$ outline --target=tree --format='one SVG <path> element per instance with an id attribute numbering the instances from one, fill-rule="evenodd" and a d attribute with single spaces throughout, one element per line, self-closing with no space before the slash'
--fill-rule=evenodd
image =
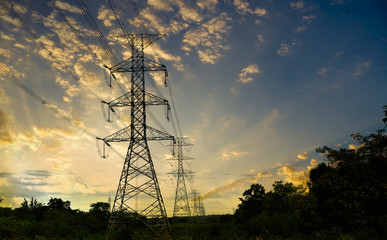
<path id="1" fill-rule="evenodd" d="M 324 222 L 324 226 L 331 226 L 340 227 L 348 232 L 363 228 L 374 229 L 381 238 L 386 239 L 387 215 L 387 206 L 386 208 L 387 196 L 386 190 L 387 184 L 387 135 L 384 134 L 385 129 L 381 129 L 372 134 L 365 136 L 358 134 L 351 135 L 358 142 L 360 146 L 356 149 L 339 148 L 338 150 L 327 147 L 318 148 L 316 152 L 323 153 L 326 157 L 327 164 L 323 162 L 310 172 L 310 184 L 309 182 L 310 193 L 314 195 L 318 202 L 318 212 Z"/>
<path id="2" fill-rule="evenodd" d="M 255 215 L 259 215 L 264 209 L 264 203 L 265 191 L 264 187 L 260 184 L 252 184 L 250 188 L 243 193 L 243 197 L 238 199 L 242 202 L 238 205 L 238 209 L 236 211 L 236 217 L 242 220 L 246 220 Z"/>
<path id="3" fill-rule="evenodd" d="M 28 202 L 24 197 L 24 201 L 21 204 L 22 208 L 28 209 L 32 209 L 36 208 L 41 207 L 45 204 L 42 203 L 37 201 L 36 199 L 32 198 L 31 199 L 29 204 Z"/>
<path id="4" fill-rule="evenodd" d="M 109 219 L 110 213 L 110 205 L 109 203 L 101 202 L 96 202 L 98 203 L 94 203 L 90 204 L 90 207 L 89 214 L 93 216 L 98 220 L 104 222 L 105 222 Z"/>
<path id="5" fill-rule="evenodd" d="M 305 193 L 305 189 L 301 187 L 296 186 L 293 184 L 288 182 L 283 184 L 283 181 L 275 181 L 273 185 L 273 190 L 267 193 L 265 197 L 265 210 L 271 214 L 276 213 L 289 213 L 295 210 L 299 206 L 299 202 L 304 194 Z"/>
<path id="6" fill-rule="evenodd" d="M 71 210 L 70 206 L 71 204 L 71 202 L 69 201 L 64 201 L 60 198 L 53 198 L 51 197 L 48 203 L 48 207 L 52 209 L 61 210 Z"/>

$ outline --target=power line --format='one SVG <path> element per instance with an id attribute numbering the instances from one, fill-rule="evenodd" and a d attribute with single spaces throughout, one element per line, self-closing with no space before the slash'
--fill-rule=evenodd
<path id="1" fill-rule="evenodd" d="M 5 77 L 11 81 L 26 93 L 29 95 L 38 102 L 43 105 L 46 109 L 50 111 L 59 119 L 61 119 L 74 127 L 83 133 L 84 133 L 96 139 L 98 139 L 97 135 L 96 135 L 85 128 L 64 113 L 65 111 L 61 109 L 56 106 L 51 104 L 39 95 L 8 71 L 1 65 L 0 66 L 0 71 Z M 109 146 L 113 152 L 115 152 L 118 156 L 123 157 L 118 151 L 111 146 Z"/>
<path id="2" fill-rule="evenodd" d="M 177 116 L 177 110 L 175 105 L 171 87 L 171 84 L 169 80 L 167 79 L 168 80 L 169 92 L 171 98 L 172 106 L 174 110 L 174 114 L 176 119 L 176 123 L 179 131 L 180 137 L 183 137 L 183 135 L 178 117 Z M 131 0 L 131 3 L 134 10 L 137 16 L 137 17 L 140 21 L 141 26 L 144 33 L 148 34 L 148 31 L 142 18 L 135 2 L 135 0 Z M 154 46 L 152 45 L 151 44 L 152 49 L 154 52 L 157 58 L 160 58 L 158 53 Z M 177 133 L 176 136 L 178 136 Z M 176 134 L 176 131 L 175 132 Z"/>
<path id="3" fill-rule="evenodd" d="M 48 48 L 39 38 L 33 31 L 23 20 L 11 7 L 5 0 L 1 0 L 0 2 L 7 11 L 12 15 L 13 15 L 20 24 L 29 34 L 40 46 L 43 50 L 45 50 L 52 59 L 59 65 L 60 65 L 63 70 L 77 82 L 81 85 L 91 94 L 102 101 L 100 97 L 84 84 L 80 81 L 80 78 L 71 72 Z"/>
<path id="4" fill-rule="evenodd" d="M 64 111 L 53 105 L 49 103 L 18 79 L 12 74 L 6 70 L 3 66 L 0 65 L 0 69 L 1 73 L 16 85 L 33 98 L 40 103 L 50 111 L 56 116 L 61 119 L 72 125 L 84 133 L 92 137 L 97 138 L 97 136 L 78 124 L 64 113 Z"/>

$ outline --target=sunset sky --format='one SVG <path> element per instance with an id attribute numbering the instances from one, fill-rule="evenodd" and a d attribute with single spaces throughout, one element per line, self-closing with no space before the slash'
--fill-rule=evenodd
<path id="1" fill-rule="evenodd" d="M 166 89 L 158 75 L 146 80 L 146 89 L 156 95 L 160 93 L 171 102 L 173 123 L 166 120 L 163 106 L 149 106 L 150 112 L 168 133 L 175 135 L 174 127 L 178 130 L 176 114 L 183 134 L 193 146 L 184 153 L 195 159 L 187 163 L 195 174 L 193 180 L 195 189 L 202 194 L 207 214 L 233 213 L 242 194 L 253 183 L 262 183 L 268 191 L 275 180 L 282 180 L 300 184 L 307 179 L 309 170 L 324 159 L 314 152 L 320 146 L 356 148 L 349 135 L 358 132 L 366 134 L 382 128 L 383 106 L 387 104 L 387 2 L 382 0 L 325 0 L 321 1 L 225 0 L 158 0 L 136 1 L 141 20 L 137 18 L 129 0 L 114 0 L 128 31 L 142 34 L 142 21 L 150 33 L 167 34 L 153 46 L 145 49 L 148 57 L 166 65 L 169 75 L 169 83 Z M 130 108 L 117 109 L 112 123 L 105 122 L 100 100 L 111 101 L 130 89 L 123 75 L 118 75 L 111 88 L 106 84 L 110 74 L 104 66 L 113 66 L 75 1 L 56 1 L 56 10 L 52 1 L 17 0 L 9 3 L 39 40 L 34 39 L 0 3 L 0 197 L 4 199 L 2 206 L 19 207 L 22 200 L 33 197 L 46 204 L 51 196 L 69 200 L 73 209 L 88 210 L 91 203 L 114 198 L 128 143 L 111 144 L 115 150 L 107 149 L 108 158 L 100 158 L 97 145 L 102 150 L 102 143 L 96 141 L 95 136 L 104 137 L 121 129 L 130 122 Z M 119 62 L 130 56 L 130 50 L 108 37 L 123 34 L 107 0 L 84 1 Z M 152 155 L 168 215 L 172 216 L 175 182 L 171 180 L 170 142 L 149 142 Z M 3 69 L 45 101 L 44 105 L 29 95 L 7 77 Z M 148 125 L 160 129 L 152 117 L 148 117 Z M 37 42 L 44 43 L 50 54 Z"/>

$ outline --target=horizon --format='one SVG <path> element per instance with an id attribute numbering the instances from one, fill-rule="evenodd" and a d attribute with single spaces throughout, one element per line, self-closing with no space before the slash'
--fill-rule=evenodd
<path id="1" fill-rule="evenodd" d="M 147 124 L 158 129 L 163 128 L 172 135 L 185 137 L 193 146 L 184 152 L 194 159 L 185 166 L 194 172 L 192 188 L 202 194 L 206 214 L 232 214 L 245 190 L 253 183 L 261 183 L 268 192 L 273 182 L 279 180 L 302 185 L 308 178 L 308 171 L 325 159 L 314 150 L 321 146 L 352 148 L 358 147 L 349 134 L 369 134 L 383 127 L 383 106 L 387 104 L 387 68 L 385 64 L 387 53 L 386 3 L 380 0 L 370 1 L 292 1 L 200 0 L 195 3 L 173 0 L 150 0 L 137 3 L 141 18 L 149 33 L 167 34 L 145 52 L 147 57 L 165 65 L 169 74 L 168 86 L 164 87 L 160 75 L 154 74 L 146 82 L 146 89 L 153 94 L 167 98 L 172 108 L 171 121 L 167 121 L 163 107 L 147 107 Z M 23 200 L 33 198 L 45 203 L 52 197 L 71 201 L 73 209 L 88 210 L 91 203 L 113 201 L 128 143 L 112 143 L 114 150 L 106 149 L 107 158 L 101 158 L 102 144 L 95 137 L 105 137 L 121 129 L 130 122 L 129 109 L 117 109 L 111 123 L 105 122 L 107 111 L 100 100 L 111 101 L 130 89 L 125 77 L 117 74 L 109 87 L 110 76 L 106 66 L 111 68 L 112 63 L 75 2 L 56 1 L 58 10 L 48 1 L 33 2 L 25 0 L 12 1 L 12 7 L 39 39 L 32 38 L 10 13 L 0 4 L 0 98 L 0 195 L 4 200 L 0 206 L 19 206 Z M 171 167 L 169 142 L 149 142 L 152 157 L 168 216 L 172 216 L 176 183 L 170 180 Z M 129 49 L 107 37 L 123 34 L 113 12 L 105 1 L 95 1 L 87 5 L 119 62 L 131 56 Z M 123 20 L 130 32 L 143 32 L 141 22 L 130 4 L 116 0 Z M 48 51 L 59 60 L 52 60 Z M 40 42 L 47 46 L 47 51 L 42 48 Z M 57 63 L 63 63 L 68 72 Z"/>

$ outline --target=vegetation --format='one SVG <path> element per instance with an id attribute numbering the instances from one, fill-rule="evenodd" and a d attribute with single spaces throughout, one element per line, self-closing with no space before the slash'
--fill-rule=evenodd
<path id="1" fill-rule="evenodd" d="M 387 239 L 387 135 L 385 131 L 387 124 L 387 106 L 385 106 L 384 129 L 379 130 L 367 136 L 356 134 L 351 136 L 360 144 L 356 149 L 320 147 L 316 151 L 326 156 L 326 161 L 310 171 L 310 179 L 306 186 L 298 186 L 280 181 L 274 182 L 272 190 L 267 192 L 261 184 L 254 184 L 244 192 L 234 215 L 211 216 L 173 219 L 171 226 L 171 236 L 165 237 L 167 239 L 258 239 L 266 240 L 287 239 Z M 47 204 L 43 204 L 32 198 L 28 203 L 27 199 L 16 209 L 0 208 L 0 236 L 4 239 L 104 239 L 109 217 L 109 204 L 101 202 L 91 204 L 88 212 L 70 209 L 71 202 L 56 198 L 51 198 Z M 154 239 L 150 231 L 131 214 L 123 213 L 122 218 L 128 224 L 125 233 L 131 239 Z"/>
<path id="2" fill-rule="evenodd" d="M 4 239 L 104 239 L 106 229 L 109 216 L 109 203 L 92 203 L 89 212 L 84 212 L 70 209 L 70 201 L 64 201 L 59 198 L 51 198 L 47 205 L 43 204 L 32 198 L 29 203 L 25 198 L 20 208 L 13 209 L 9 208 L 0 208 L 0 236 Z"/>

